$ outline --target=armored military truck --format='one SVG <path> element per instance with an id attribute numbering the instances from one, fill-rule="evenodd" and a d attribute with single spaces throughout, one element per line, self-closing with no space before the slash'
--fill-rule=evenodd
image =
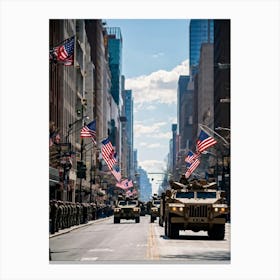
<path id="1" fill-rule="evenodd" d="M 138 200 L 122 199 L 123 200 L 118 200 L 116 207 L 114 209 L 114 223 L 120 223 L 120 220 L 123 219 L 129 220 L 130 219 L 134 219 L 136 223 L 139 223 L 140 221 L 140 209 Z"/>
<path id="2" fill-rule="evenodd" d="M 150 207 L 150 222 L 153 223 L 157 218 L 158 216 L 159 218 L 160 208 L 160 198 L 156 195 L 154 195 L 151 202 Z"/>
<path id="3" fill-rule="evenodd" d="M 197 232 L 202 230 L 207 231 L 210 239 L 219 240 L 223 240 L 225 235 L 225 225 L 229 213 L 229 209 L 225 197 L 225 192 L 217 189 L 215 181 L 210 183 L 203 180 L 194 180 L 185 185 L 181 183 L 170 181 L 170 187 L 161 197 L 161 203 L 159 225 L 164 226 L 165 228 L 165 235 L 170 238 L 175 238 L 179 237 L 179 230 L 190 230 Z"/>

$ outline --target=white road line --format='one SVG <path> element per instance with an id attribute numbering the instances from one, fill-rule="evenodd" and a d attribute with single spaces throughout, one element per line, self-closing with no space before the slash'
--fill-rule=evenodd
<path id="1" fill-rule="evenodd" d="M 149 245 L 147 244 L 137 244 L 137 247 L 147 247 Z"/>
<path id="2" fill-rule="evenodd" d="M 90 249 L 89 252 L 112 252 L 115 250 L 108 248 L 97 248 L 93 249 Z"/>
<path id="3" fill-rule="evenodd" d="M 81 261 L 95 261 L 99 258 L 97 257 L 85 257 L 80 260 Z"/>

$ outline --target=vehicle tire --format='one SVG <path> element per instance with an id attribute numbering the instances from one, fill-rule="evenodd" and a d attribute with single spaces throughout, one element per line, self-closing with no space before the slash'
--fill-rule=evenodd
<path id="1" fill-rule="evenodd" d="M 178 225 L 174 224 L 171 223 L 171 217 L 168 218 L 167 229 L 167 236 L 171 239 L 178 238 L 179 236 L 179 229 Z"/>
<path id="2" fill-rule="evenodd" d="M 114 217 L 114 223 L 120 223 L 120 218 Z"/>
<path id="3" fill-rule="evenodd" d="M 164 232 L 166 237 L 168 237 L 167 226 L 168 222 L 167 224 L 167 220 L 165 217 L 164 228 Z"/>
<path id="4" fill-rule="evenodd" d="M 136 223 L 139 223 L 140 221 L 140 217 L 136 217 L 135 220 Z"/>
<path id="5" fill-rule="evenodd" d="M 208 230 L 208 235 L 210 239 L 215 240 L 224 240 L 225 234 L 225 224 L 217 224 L 213 225 L 212 229 Z"/>
<path id="6" fill-rule="evenodd" d="M 161 218 L 159 218 L 159 226 L 163 227 L 163 222 Z"/>
<path id="7" fill-rule="evenodd" d="M 154 221 L 154 219 L 151 215 L 150 222 L 153 223 Z"/>

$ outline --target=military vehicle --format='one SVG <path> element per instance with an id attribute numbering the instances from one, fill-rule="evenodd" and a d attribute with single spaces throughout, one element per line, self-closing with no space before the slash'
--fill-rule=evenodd
<path id="1" fill-rule="evenodd" d="M 210 239 L 219 240 L 223 240 L 225 235 L 225 225 L 229 213 L 229 209 L 225 197 L 225 192 L 217 189 L 215 181 L 210 183 L 205 180 L 194 180 L 185 184 L 183 184 L 178 182 L 170 181 L 171 188 L 167 189 L 165 193 L 162 194 L 161 201 L 159 225 L 164 226 L 165 228 L 165 235 L 170 238 L 178 238 L 180 230 L 191 230 L 195 232 L 202 231 L 200 230 L 207 231 Z"/>
<path id="2" fill-rule="evenodd" d="M 114 209 L 114 223 L 120 223 L 120 220 L 123 219 L 129 220 L 130 219 L 134 219 L 136 223 L 139 223 L 140 221 L 140 209 L 138 200 L 124 199 L 119 199 L 116 206 Z"/>
<path id="3" fill-rule="evenodd" d="M 158 216 L 159 218 L 160 208 L 160 198 L 156 195 L 155 194 L 152 198 L 152 200 L 150 204 L 150 222 L 153 223 L 157 218 Z"/>

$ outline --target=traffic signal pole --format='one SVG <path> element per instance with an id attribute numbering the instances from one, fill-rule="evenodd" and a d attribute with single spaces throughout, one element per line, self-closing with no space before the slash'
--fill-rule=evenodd
<path id="1" fill-rule="evenodd" d="M 80 178 L 80 182 L 79 197 L 79 202 L 82 203 L 82 182 L 83 178 Z M 81 139 L 81 150 L 80 148 L 81 155 L 80 159 L 83 164 L 83 149 L 84 141 L 82 137 Z M 83 103 L 82 106 L 81 110 L 82 122 L 82 126 L 84 126 L 83 113 Z"/>

